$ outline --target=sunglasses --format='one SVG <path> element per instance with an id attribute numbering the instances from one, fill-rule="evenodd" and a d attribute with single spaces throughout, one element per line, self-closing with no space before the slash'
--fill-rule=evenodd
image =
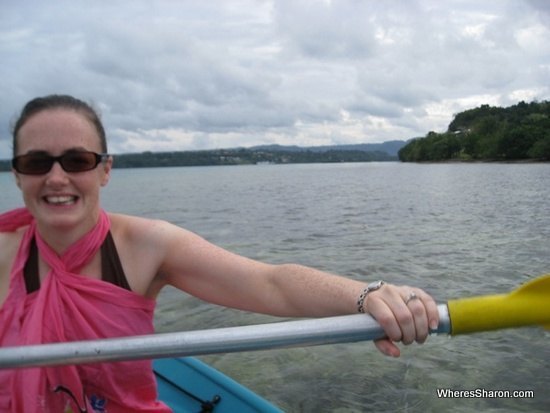
<path id="1" fill-rule="evenodd" d="M 69 151 L 59 156 L 52 156 L 42 152 L 29 154 L 18 156 L 12 159 L 12 165 L 15 170 L 21 174 L 34 175 L 41 175 L 49 172 L 55 162 L 59 162 L 63 170 L 67 172 L 83 172 L 95 169 L 99 163 L 106 159 L 110 155 L 106 154 L 98 154 L 94 152 L 86 151 Z"/>

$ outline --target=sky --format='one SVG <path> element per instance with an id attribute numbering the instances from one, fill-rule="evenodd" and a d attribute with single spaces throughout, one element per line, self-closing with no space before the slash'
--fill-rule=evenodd
<path id="1" fill-rule="evenodd" d="M 386 0 L 224 0 L 200 1 L 172 0 L 44 1 L 0 0 L 0 159 L 12 158 L 11 127 L 24 104 L 33 97 L 51 94 L 70 94 L 93 104 L 99 110 L 106 129 L 111 153 L 213 149 L 272 144 L 308 146 L 382 142 L 424 136 L 431 131 L 444 132 L 456 113 L 482 105 L 509 106 L 521 101 L 550 100 L 550 1 L 542 0 Z"/>

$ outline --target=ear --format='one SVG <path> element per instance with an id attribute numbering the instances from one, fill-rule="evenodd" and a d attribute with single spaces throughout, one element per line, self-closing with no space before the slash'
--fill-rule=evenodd
<path id="1" fill-rule="evenodd" d="M 113 158 L 114 157 L 110 156 L 101 164 L 102 171 L 101 186 L 106 186 L 108 183 L 110 179 L 110 175 L 112 168 L 113 162 Z"/>

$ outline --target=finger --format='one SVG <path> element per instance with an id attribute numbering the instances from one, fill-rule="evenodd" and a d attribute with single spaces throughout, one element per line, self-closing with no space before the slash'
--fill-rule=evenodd
<path id="1" fill-rule="evenodd" d="M 401 342 L 406 345 L 412 344 L 414 341 L 418 341 L 419 337 L 423 337 L 422 329 L 426 330 L 427 337 L 427 319 L 422 304 L 418 305 L 414 302 L 420 300 L 414 289 L 405 286 L 398 288 L 398 293 L 395 298 L 390 304 L 392 311 L 401 331 Z M 408 307 L 410 302 L 411 308 Z M 421 339 L 425 340 L 425 336 Z"/>
<path id="2" fill-rule="evenodd" d="M 439 323 L 439 313 L 437 305 L 435 301 L 431 296 L 426 293 L 422 291 L 422 301 L 426 309 L 427 316 L 428 318 L 429 328 L 433 330 L 437 330 Z"/>
<path id="3" fill-rule="evenodd" d="M 368 299 L 367 306 L 368 311 L 380 325 L 390 340 L 394 342 L 402 341 L 402 330 L 399 321 L 392 308 L 397 305 L 401 305 L 404 309 L 403 313 L 408 312 L 399 294 L 398 294 L 386 285 L 383 288 L 384 291 L 379 290 L 371 294 Z"/>
<path id="4" fill-rule="evenodd" d="M 382 327 L 390 339 L 394 342 L 402 342 L 407 345 L 413 343 L 416 338 L 416 329 L 414 317 L 405 302 L 407 297 L 412 291 L 411 287 L 404 286 L 397 287 L 387 283 L 383 288 L 377 291 L 371 295 L 369 305 L 369 311 Z"/>
<path id="5" fill-rule="evenodd" d="M 424 306 L 428 323 L 428 328 L 433 330 L 437 329 L 439 322 L 439 313 L 438 309 L 437 304 L 433 298 L 428 294 L 424 291 L 419 289 L 415 290 L 413 290 L 420 300 Z"/>
<path id="6" fill-rule="evenodd" d="M 416 298 L 408 301 L 407 306 L 412 315 L 414 323 L 415 329 L 415 334 L 414 341 L 421 343 L 425 341 L 428 336 L 429 331 L 428 326 L 428 318 L 425 306 L 421 298 Z"/>
<path id="7" fill-rule="evenodd" d="M 374 341 L 374 343 L 378 350 L 384 354 L 384 355 L 392 357 L 399 357 L 400 355 L 400 350 L 391 340 L 387 339 L 382 339 Z"/>
<path id="8" fill-rule="evenodd" d="M 371 294 L 367 302 L 368 306 L 368 311 L 379 323 L 385 331 L 388 338 L 395 342 L 402 342 L 407 346 L 415 341 L 421 343 L 425 341 L 429 333 L 429 322 L 438 323 L 438 316 L 437 305 L 429 295 L 420 289 L 404 286 L 397 287 L 387 283 L 383 288 Z"/>
<path id="9" fill-rule="evenodd" d="M 430 332 L 430 328 L 436 329 L 439 322 L 439 316 L 436 302 L 435 302 L 431 296 L 421 289 L 412 288 L 404 301 L 413 315 L 416 329 L 416 336 L 415 341 L 422 343 L 426 340 Z"/>
<path id="10" fill-rule="evenodd" d="M 402 337 L 401 340 L 403 344 L 408 345 L 412 343 L 416 340 L 417 336 L 417 328 L 416 324 L 415 315 L 411 311 L 407 304 L 403 301 L 395 306 L 394 313 L 397 320 L 402 333 Z"/>

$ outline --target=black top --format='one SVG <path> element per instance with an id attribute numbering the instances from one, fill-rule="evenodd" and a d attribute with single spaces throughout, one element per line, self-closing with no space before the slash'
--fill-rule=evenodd
<path id="1" fill-rule="evenodd" d="M 101 254 L 101 268 L 102 280 L 111 283 L 127 290 L 131 291 L 130 287 L 121 264 L 120 259 L 110 230 L 100 248 Z M 36 243 L 33 237 L 30 248 L 29 256 L 24 268 L 24 276 L 27 293 L 31 293 L 40 289 L 40 284 L 38 266 L 38 249 Z"/>

